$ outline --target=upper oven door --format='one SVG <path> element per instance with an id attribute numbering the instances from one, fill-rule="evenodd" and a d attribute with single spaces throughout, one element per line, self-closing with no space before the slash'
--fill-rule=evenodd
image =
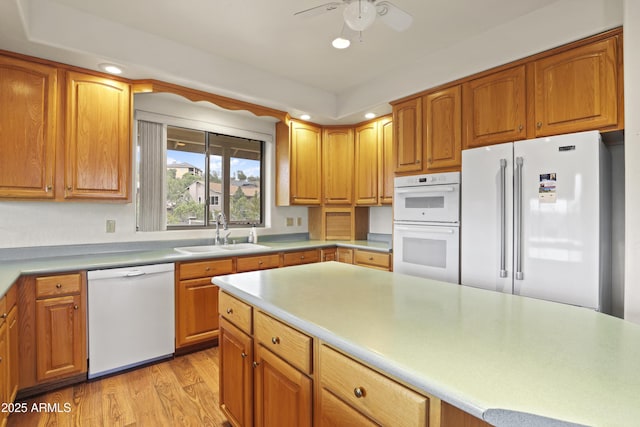
<path id="1" fill-rule="evenodd" d="M 394 201 L 394 221 L 407 221 L 457 223 L 459 222 L 459 184 L 446 184 L 444 185 L 430 185 L 406 187 L 399 187 L 395 188 Z"/>

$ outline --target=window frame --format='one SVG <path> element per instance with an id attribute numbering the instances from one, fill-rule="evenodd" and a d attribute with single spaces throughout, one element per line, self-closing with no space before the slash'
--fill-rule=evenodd
<path id="1" fill-rule="evenodd" d="M 165 156 L 165 169 L 163 173 L 163 188 L 166 184 L 166 157 L 167 127 L 172 126 L 207 132 L 207 138 L 209 133 L 218 134 L 260 142 L 261 146 L 260 167 L 261 174 L 260 179 L 260 222 L 232 223 L 228 221 L 229 228 L 249 228 L 254 225 L 258 227 L 266 227 L 267 220 L 269 214 L 266 210 L 267 204 L 267 196 L 269 192 L 267 188 L 268 182 L 267 160 L 270 156 L 268 146 L 273 143 L 273 135 L 252 130 L 225 126 L 207 122 L 140 110 L 135 110 L 134 117 L 136 129 L 140 120 L 155 122 L 163 126 L 163 144 Z M 164 231 L 183 230 L 201 230 L 215 228 L 215 222 L 208 219 L 208 203 L 205 212 L 205 220 L 203 225 L 171 225 L 167 224 L 166 212 L 164 216 Z M 205 156 L 205 169 L 204 173 L 208 183 L 209 177 L 209 156 L 208 152 L 202 155 Z M 223 209 L 228 220 L 230 206 L 227 202 Z M 209 186 L 205 185 L 206 195 L 205 200 L 210 200 Z M 162 204 L 166 205 L 167 197 L 165 188 Z M 139 168 L 139 155 L 136 155 L 136 164 Z M 136 219 L 136 230 L 139 226 Z M 225 201 L 224 195 L 229 189 L 222 193 Z M 136 206 L 136 217 L 138 208 Z M 223 175 L 225 171 L 223 166 Z"/>

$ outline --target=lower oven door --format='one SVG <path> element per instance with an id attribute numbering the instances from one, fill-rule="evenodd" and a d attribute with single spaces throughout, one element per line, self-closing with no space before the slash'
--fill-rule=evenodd
<path id="1" fill-rule="evenodd" d="M 394 272 L 396 272 L 459 284 L 459 226 L 436 225 L 413 223 L 394 223 L 393 265 Z"/>

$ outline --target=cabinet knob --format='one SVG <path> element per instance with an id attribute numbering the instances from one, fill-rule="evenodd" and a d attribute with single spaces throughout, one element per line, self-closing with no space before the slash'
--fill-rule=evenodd
<path id="1" fill-rule="evenodd" d="M 419 164 L 420 162 L 419 158 L 418 160 L 415 161 L 416 164 Z"/>
<path id="2" fill-rule="evenodd" d="M 69 191 L 73 190 L 72 189 L 72 186 L 68 186 L 65 188 Z"/>
<path id="3" fill-rule="evenodd" d="M 253 367 L 256 368 L 259 366 L 259 363 L 254 361 L 252 364 Z"/>
<path id="4" fill-rule="evenodd" d="M 521 123 L 518 128 L 519 131 L 522 131 L 523 130 L 523 126 Z"/>
<path id="5" fill-rule="evenodd" d="M 79 308 L 79 306 L 78 305 L 74 305 L 74 310 L 78 310 Z"/>
<path id="6" fill-rule="evenodd" d="M 263 263 L 263 261 L 261 260 L 257 262 L 259 263 L 257 264 L 262 265 Z"/>
<path id="7" fill-rule="evenodd" d="M 5 319 L 9 316 L 8 315 L 7 313 L 3 313 L 0 317 L 0 318 Z"/>
<path id="8" fill-rule="evenodd" d="M 432 161 L 433 163 L 432 158 L 428 158 L 427 161 L 428 159 L 428 163 L 432 163 Z"/>
<path id="9" fill-rule="evenodd" d="M 365 396 L 365 389 L 361 387 L 356 387 L 354 390 L 354 394 L 356 398 L 361 398 Z"/>
<path id="10" fill-rule="evenodd" d="M 51 191 L 53 187 L 51 186 L 53 185 L 47 185 L 45 188 L 45 192 L 47 192 Z"/>
<path id="11" fill-rule="evenodd" d="M 539 130 L 542 126 L 542 122 L 537 122 L 537 123 L 536 125 Z"/>
<path id="12" fill-rule="evenodd" d="M 62 287 L 61 283 L 57 283 L 56 286 L 57 289 L 63 288 Z"/>
<path id="13" fill-rule="evenodd" d="M 227 314 L 231 314 L 233 313 L 233 309 L 232 308 L 228 308 L 226 311 Z"/>
<path id="14" fill-rule="evenodd" d="M 369 257 L 368 259 L 369 261 L 373 261 L 374 258 L 373 257 Z"/>
<path id="15" fill-rule="evenodd" d="M 207 272 L 211 270 L 211 268 L 210 267 L 206 267 L 205 270 L 206 272 L 207 270 Z"/>
<path id="16" fill-rule="evenodd" d="M 280 338 L 276 336 L 277 337 L 272 337 L 271 340 L 272 344 L 274 344 L 275 345 L 280 343 Z"/>
<path id="17" fill-rule="evenodd" d="M 244 352 L 242 352 L 241 355 L 242 358 L 246 358 L 247 356 L 248 355 Z"/>
<path id="18" fill-rule="evenodd" d="M 301 255 L 300 258 L 301 260 L 305 258 L 304 255 Z"/>

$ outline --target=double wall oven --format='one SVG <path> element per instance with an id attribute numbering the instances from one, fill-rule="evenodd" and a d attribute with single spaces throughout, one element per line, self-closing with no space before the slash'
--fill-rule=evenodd
<path id="1" fill-rule="evenodd" d="M 460 207 L 460 172 L 450 172 L 434 174 L 400 177 L 396 177 L 394 183 L 394 196 L 393 265 L 396 272 L 459 284 L 459 229 Z"/>

